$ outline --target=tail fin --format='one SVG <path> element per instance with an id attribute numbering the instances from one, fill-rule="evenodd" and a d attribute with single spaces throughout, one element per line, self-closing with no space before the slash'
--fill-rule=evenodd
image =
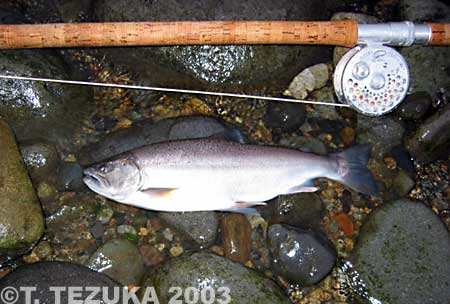
<path id="1" fill-rule="evenodd" d="M 338 173 L 336 180 L 357 191 L 369 195 L 375 195 L 379 194 L 377 185 L 370 170 L 367 168 L 367 164 L 370 157 L 371 149 L 371 144 L 365 144 L 359 145 L 347 149 L 342 152 L 333 154 L 330 156 L 336 160 Z"/>

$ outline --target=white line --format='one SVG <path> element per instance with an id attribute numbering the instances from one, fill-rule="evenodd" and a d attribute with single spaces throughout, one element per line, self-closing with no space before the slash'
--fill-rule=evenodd
<path id="1" fill-rule="evenodd" d="M 5 79 L 23 80 L 32 81 L 48 82 L 57 83 L 77 85 L 97 86 L 102 87 L 118 88 L 142 90 L 146 90 L 181 93 L 195 94 L 230 97 L 237 98 L 244 98 L 286 102 L 310 104 L 340 107 L 350 107 L 350 105 L 338 103 L 313 101 L 294 99 L 271 97 L 252 95 L 218 92 L 205 91 L 169 88 L 145 86 L 129 85 L 122 84 L 104 83 L 81 81 L 65 80 L 45 78 L 27 77 L 20 76 L 0 75 L 0 78 Z"/>

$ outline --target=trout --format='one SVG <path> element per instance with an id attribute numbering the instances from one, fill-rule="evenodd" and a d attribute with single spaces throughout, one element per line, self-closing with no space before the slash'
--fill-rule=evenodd
<path id="1" fill-rule="evenodd" d="M 371 172 L 366 168 L 371 149 L 370 145 L 358 145 L 338 153 L 323 156 L 280 147 L 252 145 L 217 139 L 206 138 L 174 141 L 153 144 L 132 150 L 107 161 L 92 166 L 84 170 L 84 182 L 91 190 L 112 200 L 145 209 L 174 212 L 215 210 L 232 211 L 259 205 L 279 195 L 317 191 L 312 181 L 319 177 L 329 178 L 364 194 L 373 195 L 377 194 L 377 186 Z"/>

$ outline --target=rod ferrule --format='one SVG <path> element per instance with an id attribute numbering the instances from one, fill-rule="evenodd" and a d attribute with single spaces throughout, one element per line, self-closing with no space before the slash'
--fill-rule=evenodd
<path id="1" fill-rule="evenodd" d="M 431 27 L 427 24 L 415 24 L 409 21 L 403 22 L 394 22 L 375 24 L 358 24 L 358 44 L 366 44 L 375 43 L 394 46 L 409 46 L 413 44 L 427 44 L 431 37 Z"/>

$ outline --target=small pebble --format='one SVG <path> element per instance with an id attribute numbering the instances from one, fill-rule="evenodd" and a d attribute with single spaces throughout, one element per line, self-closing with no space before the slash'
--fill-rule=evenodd
<path id="1" fill-rule="evenodd" d="M 107 224 L 110 220 L 114 214 L 114 212 L 112 208 L 105 206 L 101 208 L 100 208 L 98 212 L 97 213 L 97 219 L 103 224 Z"/>
<path id="2" fill-rule="evenodd" d="M 90 229 L 90 231 L 92 235 L 95 239 L 100 239 L 102 238 L 105 231 L 105 229 L 103 225 L 99 222 L 96 222 Z"/>
<path id="3" fill-rule="evenodd" d="M 153 266 L 158 264 L 164 261 L 164 257 L 159 250 L 154 247 L 150 245 L 144 245 L 139 248 L 140 253 L 146 266 Z"/>
<path id="4" fill-rule="evenodd" d="M 249 222 L 244 215 L 235 213 L 225 215 L 222 219 L 221 223 L 222 233 L 222 238 L 224 246 L 225 252 L 225 256 L 234 261 L 244 263 L 249 260 L 250 256 L 251 246 L 251 227 Z"/>
<path id="5" fill-rule="evenodd" d="M 178 245 L 173 247 L 169 250 L 171 256 L 173 257 L 177 257 L 181 255 L 184 251 L 183 247 L 182 247 Z"/>
<path id="6" fill-rule="evenodd" d="M 347 126 L 342 129 L 342 139 L 345 147 L 350 146 L 355 142 L 355 130 L 352 128 Z"/>
<path id="7" fill-rule="evenodd" d="M 56 189 L 53 186 L 46 182 L 42 182 L 38 184 L 37 189 L 37 194 L 40 200 L 43 201 L 47 201 L 52 199 L 55 198 L 58 193 Z"/>
<path id="8" fill-rule="evenodd" d="M 121 225 L 117 227 L 117 233 L 122 234 L 126 234 L 137 235 L 136 229 L 133 226 L 129 225 Z"/>
<path id="9" fill-rule="evenodd" d="M 172 241 L 174 237 L 174 236 L 171 230 L 169 229 L 171 228 L 167 228 L 163 230 L 163 234 L 164 238 L 168 240 L 168 241 Z"/>

